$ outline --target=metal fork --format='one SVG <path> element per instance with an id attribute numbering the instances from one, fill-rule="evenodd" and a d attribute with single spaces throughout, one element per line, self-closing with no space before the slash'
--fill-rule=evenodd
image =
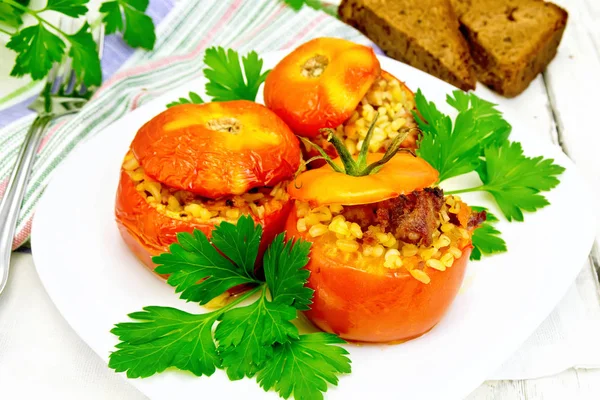
<path id="1" fill-rule="evenodd" d="M 46 127 L 54 119 L 77 112 L 85 105 L 96 89 L 77 84 L 74 72 L 72 68 L 72 60 L 66 56 L 61 63 L 54 65 L 49 74 L 44 89 L 29 108 L 38 114 L 27 134 L 18 156 L 3 198 L 0 204 L 0 295 L 5 287 L 8 280 L 12 245 L 20 209 L 35 157 Z M 103 25 L 101 24 L 94 32 L 96 44 L 101 58 L 102 54 L 104 33 Z M 60 29 L 69 33 L 73 33 L 76 20 L 61 18 L 59 22 Z"/>

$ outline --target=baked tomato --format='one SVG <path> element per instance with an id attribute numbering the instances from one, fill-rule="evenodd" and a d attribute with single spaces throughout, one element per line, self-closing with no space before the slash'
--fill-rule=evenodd
<path id="1" fill-rule="evenodd" d="M 286 218 L 292 205 L 285 187 L 299 166 L 301 156 L 298 141 L 285 124 L 272 112 L 260 105 L 242 100 L 213 104 L 176 106 L 160 114 L 142 127 L 136 136 L 122 164 L 115 209 L 117 224 L 126 244 L 152 271 L 155 266 L 151 258 L 168 250 L 168 246 L 175 242 L 177 232 L 191 232 L 197 228 L 210 237 L 214 226 L 224 221 L 235 222 L 242 215 L 249 215 L 264 227 L 258 260 L 272 239 L 283 230 Z"/>
<path id="2" fill-rule="evenodd" d="M 298 47 L 277 64 L 267 77 L 264 89 L 265 104 L 285 121 L 296 134 L 307 137 L 316 137 L 319 133 L 319 129 L 327 127 L 335 128 L 350 117 L 357 105 L 380 74 L 380 64 L 371 48 L 341 39 L 331 38 L 316 38 Z"/>
<path id="3" fill-rule="evenodd" d="M 471 232 L 485 217 L 485 213 L 475 213 L 456 196 L 444 196 L 442 189 L 431 187 L 437 180 L 438 173 L 423 160 L 407 154 L 393 154 L 393 149 L 385 155 L 360 155 L 356 158 L 351 157 L 336 138 L 333 142 L 341 156 L 336 162 L 324 157 L 329 165 L 303 173 L 287 188 L 295 203 L 286 223 L 286 233 L 289 238 L 299 238 L 312 242 L 310 260 L 306 267 L 310 272 L 308 284 L 315 292 L 312 305 L 306 316 L 321 329 L 354 341 L 381 342 L 408 340 L 427 332 L 443 317 L 459 290 L 471 249 Z"/>
<path id="4" fill-rule="evenodd" d="M 191 192 L 212 199 L 234 194 L 242 194 L 255 187 L 272 186 L 292 176 L 298 168 L 301 155 L 297 140 L 286 124 L 274 113 L 260 104 L 243 100 L 202 104 L 185 104 L 169 108 L 146 123 L 138 132 L 131 145 L 132 152 L 149 177 L 170 187 Z"/>

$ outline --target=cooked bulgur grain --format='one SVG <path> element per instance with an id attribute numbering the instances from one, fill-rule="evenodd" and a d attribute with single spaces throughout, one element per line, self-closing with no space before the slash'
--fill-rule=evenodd
<path id="1" fill-rule="evenodd" d="M 398 134 L 410 133 L 402 143 L 400 147 L 415 149 L 418 135 L 417 125 L 412 115 L 412 111 L 415 107 L 414 96 L 402 83 L 389 74 L 384 73 L 371 87 L 349 119 L 343 124 L 337 127 L 336 132 L 342 140 L 352 155 L 358 154 L 371 124 L 375 116 L 375 112 L 379 113 L 369 147 L 369 152 L 384 152 Z M 326 141 L 326 136 L 320 135 L 314 141 L 324 148 L 329 148 L 330 144 Z"/>
<path id="2" fill-rule="evenodd" d="M 470 235 L 468 230 L 451 222 L 457 220 L 456 215 L 464 205 L 458 196 L 445 196 L 442 208 L 439 213 L 437 227 L 431 235 L 430 246 L 410 244 L 404 242 L 377 225 L 370 225 L 365 229 L 353 220 L 360 214 L 349 212 L 355 206 L 344 206 L 340 204 L 311 208 L 308 203 L 296 201 L 297 228 L 301 232 L 306 232 L 311 237 L 334 243 L 327 251 L 330 256 L 335 257 L 342 253 L 346 261 L 352 260 L 357 267 L 380 264 L 389 269 L 404 268 L 416 279 L 426 284 L 430 281 L 428 269 L 443 271 L 452 266 L 455 260 L 463 256 L 460 248 L 464 248 L 470 240 Z"/>
<path id="3" fill-rule="evenodd" d="M 285 188 L 288 182 L 283 182 L 273 187 L 260 187 L 242 195 L 228 196 L 215 200 L 202 197 L 187 191 L 167 187 L 147 176 L 132 152 L 127 152 L 122 166 L 132 180 L 138 192 L 152 206 L 162 213 L 172 218 L 187 221 L 196 220 L 204 222 L 237 221 L 241 214 L 250 214 L 259 219 L 263 218 L 265 214 L 281 209 L 283 203 L 288 201 L 289 197 Z"/>

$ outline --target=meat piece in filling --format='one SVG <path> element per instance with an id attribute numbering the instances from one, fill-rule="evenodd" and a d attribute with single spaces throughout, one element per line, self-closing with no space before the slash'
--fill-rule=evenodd
<path id="1" fill-rule="evenodd" d="M 439 225 L 439 214 L 444 202 L 443 190 L 439 188 L 426 188 L 420 191 L 415 191 L 407 195 L 401 195 L 395 198 L 369 205 L 353 206 L 345 207 L 343 214 L 346 220 L 358 223 L 365 232 L 369 225 L 380 226 L 383 231 L 392 233 L 397 239 L 407 243 L 430 246 L 432 242 L 432 235 Z M 364 238 L 368 242 L 369 238 Z"/>

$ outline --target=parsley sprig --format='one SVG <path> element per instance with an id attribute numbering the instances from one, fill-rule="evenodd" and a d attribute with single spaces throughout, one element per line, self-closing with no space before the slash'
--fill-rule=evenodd
<path id="1" fill-rule="evenodd" d="M 557 177 L 565 170 L 562 166 L 556 165 L 553 159 L 545 159 L 541 156 L 532 158 L 525 156 L 520 143 L 506 141 L 499 146 L 492 146 L 484 149 L 485 162 L 478 167 L 477 172 L 483 184 L 476 187 L 454 191 L 455 194 L 479 191 L 485 191 L 491 194 L 508 220 L 524 221 L 523 211 L 533 212 L 550 204 L 540 192 L 550 190 L 558 185 L 559 181 Z"/>
<path id="2" fill-rule="evenodd" d="M 42 79 L 48 74 L 54 63 L 60 62 L 67 55 L 73 59 L 73 68 L 78 82 L 90 86 L 101 85 L 102 76 L 98 50 L 92 34 L 92 27 L 97 24 L 85 22 L 75 34 L 68 33 L 49 21 L 45 16 L 47 11 L 53 11 L 62 14 L 62 18 L 77 18 L 87 14 L 89 0 L 48 0 L 44 8 L 36 10 L 29 8 L 27 0 L 0 0 L 0 21 L 6 24 L 10 29 L 0 29 L 0 33 L 11 37 L 6 46 L 18 54 L 10 74 L 17 77 L 29 75 L 35 80 Z M 154 26 L 152 21 L 144 12 L 148 6 L 148 0 L 119 0 L 104 2 L 99 10 L 105 15 L 100 22 L 105 24 L 107 34 L 121 31 L 126 42 L 132 47 L 153 48 L 155 40 Z M 29 14 L 36 20 L 36 24 L 22 28 L 24 14 Z"/>
<path id="3" fill-rule="evenodd" d="M 501 233 L 493 226 L 500 220 L 485 207 L 471 206 L 472 209 L 477 212 L 486 211 L 486 221 L 473 232 L 472 239 L 473 248 L 470 257 L 471 260 L 480 260 L 483 255 L 490 255 L 494 253 L 499 253 L 507 251 L 506 242 L 500 237 Z"/>
<path id="4" fill-rule="evenodd" d="M 239 53 L 232 49 L 225 50 L 223 47 L 211 47 L 206 50 L 204 58 L 204 62 L 208 68 L 204 69 L 204 75 L 209 81 L 206 85 L 206 93 L 213 98 L 213 101 L 225 101 L 242 99 L 251 101 L 255 100 L 259 87 L 265 80 L 270 70 L 262 71 L 263 65 L 263 61 L 254 50 L 250 52 L 240 60 Z"/>
<path id="5" fill-rule="evenodd" d="M 329 384 L 337 385 L 339 374 L 350 372 L 350 361 L 344 348 L 339 346 L 345 341 L 334 335 L 325 333 L 301 334 L 291 321 L 295 319 L 299 310 L 308 310 L 314 292 L 305 286 L 310 273 L 303 268 L 308 261 L 310 243 L 301 240 L 285 241 L 282 233 L 274 239 L 264 256 L 264 280 L 255 273 L 255 264 L 263 229 L 245 215 L 234 225 L 223 221 L 212 233 L 212 243 L 199 229 L 191 233 L 177 233 L 178 242 L 170 246 L 170 251 L 152 259 L 158 264 L 156 272 L 171 274 L 166 282 L 175 287 L 181 298 L 203 304 L 241 284 L 251 286 L 250 290 L 220 309 L 202 314 L 192 314 L 174 308 L 151 306 L 128 316 L 137 322 L 118 323 L 112 331 L 121 341 L 110 357 L 109 366 L 119 372 L 125 372 L 129 378 L 147 377 L 171 367 L 189 371 L 198 376 L 210 376 L 218 369 L 224 369 L 231 380 L 255 377 L 265 392 L 274 388 L 284 399 L 293 395 L 296 399 L 321 399 Z"/>
<path id="6" fill-rule="evenodd" d="M 507 220 L 524 221 L 524 211 L 533 212 L 549 204 L 541 192 L 550 190 L 559 184 L 558 176 L 565 170 L 551 159 L 525 157 L 520 143 L 508 141 L 508 137 L 511 131 L 511 126 L 493 104 L 482 99 L 471 93 L 467 93 L 457 90 L 446 98 L 447 103 L 457 110 L 458 114 L 453 122 L 450 116 L 444 114 L 418 90 L 415 99 L 418 112 L 413 114 L 422 132 L 417 153 L 439 171 L 439 183 L 449 178 L 476 171 L 482 183 L 478 186 L 451 191 L 451 194 L 484 191 L 492 195 Z M 488 213 L 488 221 L 474 232 L 473 241 L 474 248 L 472 259 L 480 259 L 482 254 L 488 254 L 506 251 L 506 244 L 500 237 L 500 232 L 492 226 L 495 217 Z"/>
<path id="7" fill-rule="evenodd" d="M 240 59 L 239 53 L 232 49 L 225 49 L 221 47 L 211 47 L 205 51 L 204 60 L 207 67 L 203 72 L 208 81 L 205 86 L 206 94 L 212 97 L 212 101 L 248 100 L 255 101 L 260 86 L 265 80 L 270 70 L 263 71 L 263 61 L 254 50 Z M 181 104 L 200 104 L 204 102 L 199 94 L 191 91 L 188 98 L 182 97 L 175 101 L 169 103 L 165 106 L 169 108 Z"/>

